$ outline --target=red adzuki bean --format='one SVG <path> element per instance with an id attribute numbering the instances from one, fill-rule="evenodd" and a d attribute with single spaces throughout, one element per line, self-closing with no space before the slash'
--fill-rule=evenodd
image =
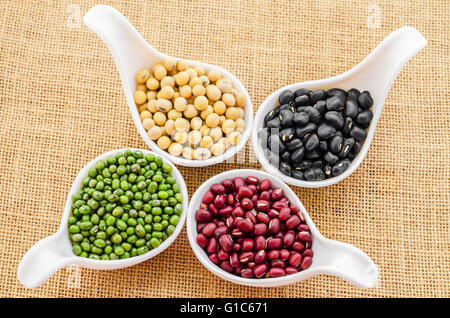
<path id="1" fill-rule="evenodd" d="M 310 267 L 312 263 L 312 257 L 310 256 L 305 256 L 303 259 L 303 260 L 300 266 L 301 269 L 304 270 Z"/>
<path id="2" fill-rule="evenodd" d="M 230 256 L 230 254 L 226 252 L 222 249 L 220 249 L 217 254 L 219 259 L 222 260 L 220 261 L 227 260 Z"/>
<path id="3" fill-rule="evenodd" d="M 201 233 L 199 233 L 198 235 L 197 233 L 196 241 L 199 246 L 203 248 L 207 247 L 208 241 L 205 235 Z"/>
<path id="4" fill-rule="evenodd" d="M 219 209 L 223 208 L 225 206 L 226 200 L 225 195 L 221 194 L 218 194 L 214 199 L 214 206 Z"/>
<path id="5" fill-rule="evenodd" d="M 218 211 L 218 214 L 223 217 L 226 217 L 232 213 L 233 209 L 231 206 L 226 206 L 222 208 Z"/>
<path id="6" fill-rule="evenodd" d="M 267 230 L 267 225 L 263 223 L 258 223 L 254 225 L 254 231 L 253 229 L 254 235 L 262 235 L 266 234 Z"/>
<path id="7" fill-rule="evenodd" d="M 214 194 L 210 191 L 208 191 L 204 194 L 202 202 L 206 204 L 208 204 L 212 203 L 214 199 Z"/>
<path id="8" fill-rule="evenodd" d="M 209 223 L 207 223 L 205 227 L 202 229 L 202 233 L 207 237 L 209 237 L 213 235 L 215 230 L 217 227 L 217 225 L 215 223 L 211 222 Z"/>
<path id="9" fill-rule="evenodd" d="M 212 216 L 210 211 L 203 209 L 197 209 L 195 215 L 195 220 L 198 222 L 206 222 L 210 221 Z"/>
<path id="10" fill-rule="evenodd" d="M 222 261 L 219 266 L 224 270 L 228 272 L 232 272 L 233 271 L 233 267 L 231 265 L 229 261 Z"/>
<path id="11" fill-rule="evenodd" d="M 244 198 L 241 200 L 241 204 L 242 208 L 248 211 L 248 210 L 252 210 L 254 206 L 253 201 L 248 198 Z"/>
<path id="12" fill-rule="evenodd" d="M 233 245 L 233 241 L 229 235 L 225 234 L 223 235 L 221 235 L 219 239 L 219 243 L 223 250 L 227 252 L 230 252 L 232 249 Z"/>
<path id="13" fill-rule="evenodd" d="M 214 253 L 215 254 L 211 254 L 210 253 L 209 258 L 214 264 L 218 265 L 220 262 L 220 258 L 219 260 L 218 254 Z"/>
<path id="14" fill-rule="evenodd" d="M 280 277 L 285 275 L 285 270 L 283 268 L 277 267 L 272 267 L 269 271 L 269 276 L 272 277 Z"/>
<path id="15" fill-rule="evenodd" d="M 280 188 L 276 188 L 275 190 L 274 188 L 271 194 L 271 198 L 273 201 L 277 201 L 281 199 L 283 197 L 284 193 L 284 191 Z"/>
<path id="16" fill-rule="evenodd" d="M 259 187 L 261 191 L 266 191 L 270 190 L 271 186 L 271 181 L 269 179 L 265 179 L 260 182 Z"/>
<path id="17" fill-rule="evenodd" d="M 254 259 L 257 264 L 261 263 L 265 261 L 266 257 L 267 254 L 265 250 L 259 250 L 255 255 L 255 259 Z"/>
<path id="18" fill-rule="evenodd" d="M 253 191 L 249 188 L 245 186 L 241 186 L 238 191 L 238 194 L 240 198 L 252 198 L 253 196 Z"/>
<path id="19" fill-rule="evenodd" d="M 259 181 L 258 178 L 257 178 L 253 176 L 248 176 L 246 179 L 247 184 L 256 185 L 260 182 Z"/>
<path id="20" fill-rule="evenodd" d="M 199 246 L 206 251 L 211 262 L 217 265 L 227 272 L 246 278 L 278 277 L 294 274 L 311 266 L 313 254 L 311 249 L 312 239 L 310 228 L 305 221 L 304 215 L 297 206 L 290 203 L 281 188 L 273 188 L 269 179 L 260 180 L 252 175 L 245 178 L 224 179 L 221 183 L 214 183 L 203 196 L 195 215 L 197 232 L 196 241 Z"/>
<path id="21" fill-rule="evenodd" d="M 239 265 L 239 256 L 237 252 L 233 252 L 235 253 L 231 254 L 230 259 L 230 263 L 232 267 L 238 267 Z"/>
<path id="22" fill-rule="evenodd" d="M 249 238 L 245 238 L 242 243 L 242 249 L 245 251 L 251 251 L 253 249 L 254 243 L 253 239 Z"/>
<path id="23" fill-rule="evenodd" d="M 233 181 L 234 185 L 234 189 L 237 190 L 242 186 L 246 185 L 245 184 L 245 180 L 244 179 L 240 177 L 235 177 Z"/>
<path id="24" fill-rule="evenodd" d="M 255 210 L 258 211 L 267 211 L 270 207 L 270 205 L 268 201 L 264 200 L 258 200 L 256 201 Z"/>
<path id="25" fill-rule="evenodd" d="M 210 188 L 210 191 L 215 194 L 220 194 L 225 193 L 225 188 L 222 184 L 216 183 L 217 184 L 213 184 Z"/>
<path id="26" fill-rule="evenodd" d="M 233 192 L 234 188 L 233 181 L 230 179 L 226 179 L 222 181 L 222 184 L 225 188 L 227 193 L 229 193 Z"/>
<path id="27" fill-rule="evenodd" d="M 265 264 L 259 264 L 254 267 L 253 270 L 254 275 L 258 278 L 262 277 L 267 271 L 267 265 Z"/>
<path id="28" fill-rule="evenodd" d="M 245 213 L 244 209 L 240 206 L 233 208 L 232 216 L 233 215 L 235 217 L 243 217 Z"/>
<path id="29" fill-rule="evenodd" d="M 279 213 L 279 217 L 280 221 L 286 221 L 289 217 L 291 212 L 290 208 L 286 207 L 285 207 L 281 209 Z"/>

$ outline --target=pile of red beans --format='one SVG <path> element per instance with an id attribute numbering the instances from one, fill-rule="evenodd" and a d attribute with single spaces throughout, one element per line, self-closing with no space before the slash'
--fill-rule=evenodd
<path id="1" fill-rule="evenodd" d="M 247 278 L 279 277 L 296 273 L 311 266 L 313 254 L 311 248 L 312 240 L 311 233 L 303 214 L 296 205 L 290 204 L 281 188 L 273 188 L 269 179 L 260 180 L 252 175 L 244 179 L 239 177 L 224 180 L 220 183 L 213 184 L 203 197 L 200 207 L 194 215 L 197 222 L 197 233 L 196 242 L 208 255 L 210 260 L 224 270 L 233 274 Z"/>

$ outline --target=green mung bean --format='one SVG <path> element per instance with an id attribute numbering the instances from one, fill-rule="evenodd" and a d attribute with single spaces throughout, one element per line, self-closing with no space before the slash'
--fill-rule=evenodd
<path id="1" fill-rule="evenodd" d="M 82 181 L 81 189 L 72 196 L 72 213 L 68 220 L 69 239 L 71 240 L 73 253 L 81 257 L 99 260 L 113 260 L 122 259 L 144 254 L 150 250 L 159 246 L 161 242 L 174 233 L 177 224 L 182 211 L 180 187 L 172 175 L 173 168 L 160 157 L 152 154 L 145 155 L 139 150 L 133 151 L 128 150 L 97 162 L 95 166 L 89 170 L 88 174 Z"/>

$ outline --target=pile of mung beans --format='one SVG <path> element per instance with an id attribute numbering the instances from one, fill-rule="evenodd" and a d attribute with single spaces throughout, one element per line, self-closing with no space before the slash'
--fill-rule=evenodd
<path id="1" fill-rule="evenodd" d="M 299 207 L 291 203 L 284 195 L 283 189 L 273 187 L 269 179 L 260 180 L 252 175 L 245 178 L 224 179 L 221 183 L 213 184 L 203 197 L 202 202 L 195 213 L 197 231 L 196 242 L 207 254 L 211 262 L 228 272 L 247 278 L 277 277 L 294 274 L 311 266 L 313 257 L 311 232 Z"/>
<path id="2" fill-rule="evenodd" d="M 150 250 L 157 247 L 174 232 L 182 211 L 182 196 L 175 178 L 171 176 L 172 166 L 164 162 L 161 157 L 151 154 L 145 155 L 139 150 L 133 151 L 127 150 L 97 162 L 95 167 L 90 169 L 88 174 L 82 181 L 81 189 L 72 196 L 72 210 L 68 222 L 69 238 L 73 247 L 73 253 L 79 256 L 100 260 L 109 260 L 122 259 L 144 254 Z"/>
<path id="3" fill-rule="evenodd" d="M 368 91 L 361 92 L 354 88 L 347 91 L 338 88 L 334 88 L 327 91 L 321 89 L 313 91 L 304 88 L 300 88 L 294 92 L 287 90 L 282 92 L 278 98 L 279 106 L 267 113 L 264 119 L 265 126 L 258 134 L 259 143 L 265 152 L 266 158 L 284 174 L 300 180 L 317 181 L 337 176 L 343 173 L 362 148 L 362 144 L 367 135 L 367 130 L 373 117 L 371 109 L 373 102 L 371 95 Z"/>
<path id="4" fill-rule="evenodd" d="M 134 100 L 138 108 L 143 126 L 151 140 L 155 141 L 158 147 L 168 152 L 174 156 L 181 156 L 190 160 L 194 159 L 202 160 L 221 155 L 230 147 L 238 144 L 245 129 L 244 112 L 246 97 L 243 92 L 238 92 L 233 86 L 232 81 L 215 70 L 206 71 L 203 67 L 190 65 L 187 61 L 168 58 L 159 63 L 155 63 L 150 69 L 142 69 L 136 74 L 137 87 L 134 96 Z"/>

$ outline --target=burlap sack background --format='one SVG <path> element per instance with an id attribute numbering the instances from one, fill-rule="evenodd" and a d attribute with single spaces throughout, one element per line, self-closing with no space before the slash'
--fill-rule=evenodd
<path id="1" fill-rule="evenodd" d="M 364 250 L 379 266 L 379 283 L 375 289 L 361 290 L 335 277 L 322 276 L 285 287 L 262 289 L 239 286 L 220 279 L 205 269 L 193 255 L 184 230 L 172 246 L 156 258 L 127 269 L 106 272 L 81 269 L 81 288 L 68 288 L 69 273 L 63 268 L 40 288 L 26 290 L 16 278 L 17 266 L 23 255 L 35 242 L 57 230 L 68 190 L 79 170 L 95 156 L 112 149 L 126 147 L 147 147 L 138 135 L 128 110 L 115 64 L 102 41 L 82 24 L 81 17 L 96 1 L 0 1 L 0 119 L 0 179 L 0 296 L 42 297 L 158 297 L 162 296 L 215 297 L 304 297 L 363 296 L 448 297 L 450 293 L 449 218 L 450 156 L 449 77 L 449 1 L 299 1 L 239 0 L 219 1 L 176 1 L 172 0 L 102 1 L 115 7 L 124 14 L 153 46 L 168 54 L 220 65 L 235 74 L 247 88 L 256 109 L 266 96 L 279 87 L 294 82 L 328 77 L 345 71 L 360 61 L 390 32 L 404 25 L 415 26 L 428 39 L 428 46 L 410 61 L 402 71 L 390 91 L 369 153 L 358 170 L 340 184 L 320 189 L 302 189 L 293 187 L 324 236 L 350 243 Z M 182 168 L 190 194 L 207 178 L 224 170 L 241 167 L 259 168 L 247 143 L 247 164 L 222 164 L 200 169 Z M 377 13 L 381 24 L 377 27 Z"/>

